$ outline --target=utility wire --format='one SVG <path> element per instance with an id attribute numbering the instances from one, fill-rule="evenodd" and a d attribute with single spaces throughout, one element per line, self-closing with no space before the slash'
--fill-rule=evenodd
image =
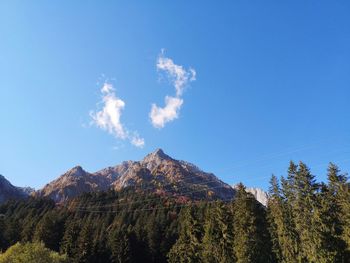
<path id="1" fill-rule="evenodd" d="M 127 210 L 127 212 L 144 211 L 163 210 L 168 209 L 172 209 L 182 207 L 186 207 L 194 204 L 196 203 L 188 203 L 190 204 L 174 205 L 176 206 L 163 207 L 145 208 L 135 209 Z M 75 211 L 79 212 L 83 212 L 100 213 L 117 213 L 121 211 L 114 211 L 116 210 L 108 211 L 95 210 L 85 209 L 76 209 Z M 231 199 L 227 199 L 223 200 L 205 201 L 206 204 L 210 203 L 221 202 L 228 202 L 233 200 Z M 202 200 L 197 200 L 200 201 L 204 201 Z"/>
<path id="2" fill-rule="evenodd" d="M 203 178 L 199 175 L 193 175 L 195 176 L 186 177 L 183 181 L 182 179 L 181 183 L 191 183 L 192 180 L 193 182 L 193 179 L 201 179 Z M 220 181 L 220 183 L 228 185 L 222 181 L 214 175 L 212 176 L 216 178 L 216 179 L 211 181 L 205 182 L 208 183 L 212 182 L 216 182 Z M 151 186 L 147 188 L 142 188 L 141 186 L 141 190 L 145 191 L 149 190 L 153 190 L 158 186 Z M 175 184 L 175 182 L 168 182 L 170 183 L 162 184 L 162 187 L 171 186 Z M 96 201 L 104 201 L 110 199 L 115 199 L 112 197 L 110 198 L 102 198 L 99 200 L 93 200 Z M 200 183 L 193 183 L 193 185 L 200 185 Z M 177 189 L 178 190 L 187 187 L 184 187 Z M 213 178 L 208 178 L 210 179 L 205 179 L 203 180 L 208 180 Z M 75 200 L 72 200 L 72 202 L 75 202 Z M 140 189 L 140 187 L 137 188 Z M 156 181 L 159 182 L 161 181 Z"/>
<path id="3" fill-rule="evenodd" d="M 144 203 L 152 201 L 161 199 L 162 197 L 163 196 L 159 196 L 157 197 L 141 200 L 129 202 L 126 202 L 122 204 L 101 205 L 93 206 L 85 206 L 77 207 L 78 209 L 88 207 L 93 208 L 98 207 L 96 208 L 107 207 L 115 207 L 128 205 L 138 203 Z M 222 188 L 226 187 L 224 186 L 218 186 L 214 187 L 208 187 L 205 189 L 196 190 L 192 191 L 189 191 L 181 193 L 181 196 L 188 194 L 190 194 L 205 191 L 209 191 L 213 189 Z M 169 192 L 167 193 L 171 193 L 173 192 Z"/>

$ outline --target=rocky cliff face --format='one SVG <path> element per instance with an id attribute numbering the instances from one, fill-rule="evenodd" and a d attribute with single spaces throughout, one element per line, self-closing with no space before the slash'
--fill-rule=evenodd
<path id="1" fill-rule="evenodd" d="M 22 199 L 28 197 L 32 190 L 31 188 L 24 188 L 13 186 L 4 176 L 0 175 L 0 203 L 3 203 L 11 199 L 17 199 L 15 200 Z"/>
<path id="2" fill-rule="evenodd" d="M 268 194 L 263 190 L 259 188 L 246 188 L 246 191 L 251 193 L 256 199 L 258 201 L 265 206 L 267 206 L 268 196 Z"/>
<path id="3" fill-rule="evenodd" d="M 267 192 L 266 192 L 260 188 L 248 187 L 244 190 L 246 190 L 246 192 L 250 193 L 254 196 L 256 200 L 262 204 L 262 205 L 267 206 L 268 199 L 268 195 Z M 237 185 L 232 185 L 233 189 L 236 189 L 237 187 Z"/>
<path id="4" fill-rule="evenodd" d="M 86 172 L 81 166 L 76 166 L 68 171 L 62 175 L 57 179 L 44 186 L 44 188 L 36 192 L 35 196 L 45 197 L 49 197 L 58 202 L 63 202 L 70 198 L 77 196 L 85 192 L 100 191 L 109 189 L 112 182 L 111 173 L 107 175 L 97 173 L 93 174 Z"/>
<path id="5" fill-rule="evenodd" d="M 150 191 L 165 195 L 172 195 L 180 198 L 199 199 L 218 199 L 225 200 L 232 199 L 235 191 L 228 185 L 219 180 L 214 174 L 204 172 L 194 165 L 184 161 L 176 160 L 165 154 L 160 148 L 154 152 L 149 154 L 142 161 L 128 161 L 114 167 L 109 167 L 94 173 L 88 173 L 78 166 L 70 170 L 54 181 L 48 184 L 41 190 L 36 193 L 37 196 L 44 196 L 52 198 L 57 202 L 63 202 L 68 199 L 86 192 L 97 191 L 103 191 L 111 188 L 116 190 L 120 190 L 126 187 L 134 187 L 136 191 Z"/>

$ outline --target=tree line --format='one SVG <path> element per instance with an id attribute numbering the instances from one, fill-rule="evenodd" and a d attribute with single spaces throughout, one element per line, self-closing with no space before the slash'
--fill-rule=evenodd
<path id="1" fill-rule="evenodd" d="M 63 255 L 71 263 L 96 262 L 202 262 L 208 263 L 249 262 L 350 262 L 350 193 L 347 175 L 340 172 L 337 166 L 330 164 L 328 169 L 327 182 L 318 184 L 307 166 L 303 163 L 296 164 L 291 162 L 286 177 L 271 176 L 268 205 L 264 208 L 251 194 L 246 192 L 242 184 L 238 185 L 234 199 L 230 201 L 208 201 L 202 200 L 192 201 L 127 189 L 120 192 L 110 191 L 98 193 L 87 193 L 61 206 L 48 199 L 31 199 L 23 201 L 10 201 L 0 207 L 0 250 L 4 252 L 20 244 L 42 244 L 48 249 Z"/>

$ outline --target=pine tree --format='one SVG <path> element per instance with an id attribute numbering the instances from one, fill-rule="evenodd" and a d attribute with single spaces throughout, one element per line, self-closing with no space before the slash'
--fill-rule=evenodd
<path id="1" fill-rule="evenodd" d="M 294 177 L 293 170 L 295 169 L 295 165 L 291 162 L 288 179 L 284 181 L 283 186 L 284 187 L 281 191 L 277 177 L 273 175 L 270 181 L 270 187 L 269 191 L 270 195 L 268 202 L 267 216 L 268 220 L 273 252 L 275 257 L 278 261 L 283 263 L 298 262 L 298 250 L 297 235 L 294 228 L 294 223 L 292 213 L 292 207 L 289 202 L 291 201 L 286 197 L 292 198 L 293 190 Z M 281 192 L 285 193 L 283 198 Z"/>
<path id="2" fill-rule="evenodd" d="M 51 212 L 47 213 L 46 213 L 44 217 L 41 219 L 36 227 L 34 235 L 34 240 L 39 242 L 43 242 L 47 248 L 57 251 L 59 251 L 59 245 L 61 241 L 63 233 L 64 226 L 64 222 L 62 218 L 54 211 Z"/>
<path id="3" fill-rule="evenodd" d="M 219 236 L 216 217 L 215 213 L 214 209 L 215 210 L 213 206 L 209 206 L 207 209 L 205 218 L 204 233 L 203 241 L 202 246 L 202 255 L 201 257 L 203 262 L 207 263 L 214 262 L 212 263 L 217 262 L 219 252 L 218 249 L 218 242 Z"/>
<path id="4" fill-rule="evenodd" d="M 328 176 L 327 199 L 326 206 L 324 207 L 326 219 L 328 219 L 326 222 L 326 231 L 328 238 L 332 241 L 327 242 L 332 251 L 336 251 L 336 259 L 350 258 L 350 193 L 349 188 L 348 179 L 346 174 L 341 174 L 337 166 L 330 162 L 328 169 Z"/>
<path id="5" fill-rule="evenodd" d="M 94 246 L 92 236 L 93 238 L 93 226 L 91 222 L 87 220 L 83 226 L 78 238 L 77 245 L 78 249 L 76 254 L 75 257 L 77 263 L 86 263 L 93 262 L 94 258 Z"/>
<path id="6" fill-rule="evenodd" d="M 282 255 L 284 262 L 301 262 L 300 254 L 301 255 L 300 251 L 301 249 L 300 238 L 298 233 L 296 230 L 295 213 L 294 209 L 296 205 L 296 201 L 298 185 L 296 181 L 298 170 L 298 166 L 292 160 L 289 165 L 287 177 L 286 179 L 282 177 L 281 182 L 282 187 L 281 189 L 282 207 L 283 223 L 281 241 Z"/>
<path id="7" fill-rule="evenodd" d="M 346 258 L 350 258 L 350 187 L 349 183 L 348 183 L 341 185 L 341 189 L 339 197 L 341 201 L 342 217 L 341 221 L 343 226 L 343 232 L 342 236 L 344 241 L 346 244 Z"/>
<path id="8" fill-rule="evenodd" d="M 35 229 L 36 226 L 34 222 L 30 221 L 30 222 L 24 225 L 21 234 L 21 241 L 24 242 L 31 242 L 34 235 Z"/>
<path id="9" fill-rule="evenodd" d="M 129 237 L 127 232 L 126 229 L 114 229 L 110 237 L 109 244 L 111 251 L 111 262 L 116 263 L 124 263 L 131 262 L 131 249 Z"/>
<path id="10" fill-rule="evenodd" d="M 6 246 L 6 250 L 9 246 L 11 246 L 20 241 L 21 226 L 18 220 L 14 219 L 15 220 L 11 220 L 11 218 L 7 218 L 5 221 L 4 242 L 5 241 Z"/>
<path id="11" fill-rule="evenodd" d="M 225 263 L 234 262 L 233 243 L 233 239 L 232 216 L 227 206 L 223 202 L 219 202 L 211 206 L 208 207 L 205 219 L 204 235 L 203 239 L 202 250 L 202 262 L 212 263 L 216 262 Z"/>
<path id="12" fill-rule="evenodd" d="M 6 249 L 5 230 L 6 226 L 5 223 L 4 216 L 0 215 L 0 253 Z"/>
<path id="13" fill-rule="evenodd" d="M 66 222 L 64 234 L 62 239 L 60 248 L 61 252 L 68 255 L 68 257 L 72 258 L 78 253 L 77 248 L 77 242 L 81 228 L 79 223 L 73 220 L 70 220 Z"/>
<path id="14" fill-rule="evenodd" d="M 164 239 L 163 227 L 163 223 L 161 217 L 159 217 L 160 212 L 157 217 L 157 211 L 153 211 L 153 212 L 149 217 L 149 218 L 148 222 L 146 226 L 147 236 L 147 241 L 149 253 L 151 254 L 153 263 L 154 262 L 160 262 L 162 261 L 161 248 L 161 244 L 163 237 Z"/>
<path id="15" fill-rule="evenodd" d="M 200 262 L 201 250 L 201 243 L 203 231 L 199 223 L 194 214 L 194 207 L 191 206 L 185 209 L 185 213 L 182 224 L 183 224 L 179 237 L 177 241 L 171 249 L 168 254 L 168 258 L 170 263 L 195 263 Z"/>
<path id="16" fill-rule="evenodd" d="M 265 222 L 259 217 L 259 213 L 262 213 L 262 216 L 265 216 L 262 209 L 260 209 L 260 205 L 251 194 L 246 192 L 243 184 L 239 184 L 236 193 L 235 199 L 233 203 L 233 216 L 234 244 L 233 248 L 235 257 L 238 263 L 261 262 L 268 262 L 272 260 L 269 256 L 270 252 L 268 247 L 269 243 L 266 246 L 265 242 L 268 242 L 267 238 L 267 230 Z"/>
<path id="17" fill-rule="evenodd" d="M 306 261 L 309 262 L 317 262 L 318 258 L 318 250 L 320 247 L 320 241 L 318 237 L 318 227 L 315 221 L 314 211 L 317 209 L 317 202 L 316 195 L 318 187 L 314 177 L 311 173 L 309 169 L 304 163 L 300 162 L 299 164 L 299 168 L 295 176 L 295 202 L 293 205 L 293 216 L 295 220 L 295 228 L 299 238 L 301 247 L 298 260 L 302 262 Z"/>
<path id="18" fill-rule="evenodd" d="M 272 246 L 272 251 L 276 258 L 279 262 L 283 262 L 283 257 L 284 257 L 282 249 L 283 243 L 282 237 L 284 225 L 282 202 L 280 191 L 280 188 L 278 180 L 276 176 L 272 175 L 270 180 L 269 197 L 267 207 L 267 218 L 269 225 L 269 230 L 271 238 Z"/>

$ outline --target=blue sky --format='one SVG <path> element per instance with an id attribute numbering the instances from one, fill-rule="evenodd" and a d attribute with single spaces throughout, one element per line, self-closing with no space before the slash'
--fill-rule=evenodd
<path id="1" fill-rule="evenodd" d="M 271 173 L 278 175 L 285 174 L 289 160 L 305 160 L 319 180 L 324 180 L 327 163 L 332 160 L 345 171 L 350 171 L 350 124 L 349 120 L 350 78 L 350 5 L 348 1 L 220 1 L 147 1 L 141 2 L 121 1 L 0 1 L 0 172 L 15 185 L 41 187 L 75 165 L 81 165 L 90 172 L 131 159 L 137 160 L 159 147 L 173 157 L 195 163 L 204 170 L 213 172 L 227 183 L 243 182 L 247 185 L 267 188 Z M 114 126 L 99 125 L 93 117 L 104 109 L 102 88 L 105 82 L 113 86 L 109 94 L 113 99 L 123 101 L 123 107 L 116 109 L 125 135 L 118 138 Z M 162 109 L 166 96 L 177 99 L 178 107 L 167 123 L 156 126 L 150 118 L 151 108 Z M 188 74 L 181 95 L 176 94 L 174 87 L 176 79 L 170 77 L 175 67 L 159 68 L 159 58 L 170 59 L 173 65 L 182 66 L 183 74 Z M 132 145 L 133 135 L 144 140 L 143 148 Z M 190 68 L 196 71 L 196 77 L 192 79 Z"/>

